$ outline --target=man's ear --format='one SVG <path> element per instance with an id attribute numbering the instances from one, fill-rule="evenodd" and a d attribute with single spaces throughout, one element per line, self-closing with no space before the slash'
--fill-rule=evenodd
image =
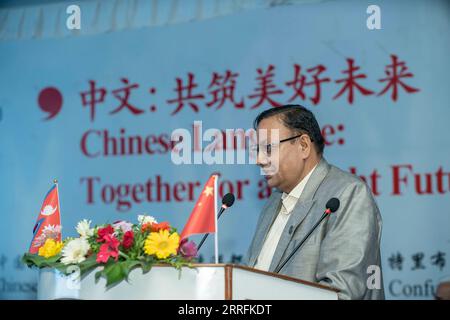
<path id="1" fill-rule="evenodd" d="M 299 145 L 304 158 L 308 158 L 311 151 L 311 141 L 308 135 L 305 134 L 300 137 Z"/>

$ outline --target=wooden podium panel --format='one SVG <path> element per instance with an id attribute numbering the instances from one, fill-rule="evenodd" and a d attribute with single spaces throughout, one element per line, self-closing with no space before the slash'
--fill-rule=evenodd
<path id="1" fill-rule="evenodd" d="M 95 270 L 86 275 L 79 281 L 75 281 L 54 269 L 41 269 L 39 273 L 38 290 L 38 299 L 72 299 L 95 300 L 129 300 L 230 300 L 255 299 L 272 300 L 279 299 L 312 300 L 318 299 L 323 300 L 337 300 L 337 291 L 331 288 L 289 277 L 231 264 L 195 264 L 193 268 L 183 267 L 181 272 L 170 266 L 157 265 L 153 267 L 151 271 L 145 274 L 138 268 L 130 272 L 129 282 L 124 281 L 107 289 L 105 279 L 101 279 L 95 284 Z"/>
<path id="2" fill-rule="evenodd" d="M 232 277 L 231 283 L 232 283 L 231 295 L 226 297 L 227 299 L 240 300 L 247 299 L 266 300 L 337 300 L 337 293 L 338 291 L 329 287 L 281 275 L 241 266 L 224 266 L 232 270 L 229 277 Z"/>

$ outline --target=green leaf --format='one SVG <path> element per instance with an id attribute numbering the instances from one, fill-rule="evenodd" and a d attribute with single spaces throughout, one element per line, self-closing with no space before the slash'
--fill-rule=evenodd
<path id="1" fill-rule="evenodd" d="M 114 263 L 109 263 L 105 268 L 102 273 L 106 278 L 107 281 L 106 286 L 108 287 L 118 283 L 124 279 L 126 275 L 125 275 L 122 264 L 120 263 L 112 262 Z"/>
<path id="2" fill-rule="evenodd" d="M 51 265 L 57 263 L 58 259 L 59 261 L 61 257 L 61 254 L 58 254 L 54 256 L 49 258 L 44 258 L 46 263 L 49 265 Z"/>
<path id="3" fill-rule="evenodd" d="M 133 268 L 134 269 L 136 266 L 140 265 L 140 261 L 134 260 L 129 260 L 121 262 L 122 266 L 123 272 L 125 276 L 126 281 L 128 281 L 128 278 L 129 274 Z"/>
<path id="4" fill-rule="evenodd" d="M 144 260 L 140 261 L 140 264 L 144 274 L 148 273 L 151 269 L 154 263 L 152 262 L 154 261 L 147 261 Z"/>
<path id="5" fill-rule="evenodd" d="M 78 265 L 80 267 L 80 271 L 81 275 L 85 275 L 84 274 L 98 266 L 98 264 L 96 260 L 96 255 L 92 255 Z"/>
<path id="6" fill-rule="evenodd" d="M 57 270 L 66 275 L 68 274 L 67 269 L 69 265 L 66 265 L 62 263 L 58 263 L 54 265 L 53 268 L 57 269 Z"/>
<path id="7" fill-rule="evenodd" d="M 102 276 L 103 270 L 96 272 L 95 275 L 95 283 L 97 284 L 100 279 Z"/>
<path id="8" fill-rule="evenodd" d="M 95 256 L 91 256 L 79 264 L 72 264 L 66 265 L 60 262 L 54 263 L 52 267 L 57 269 L 61 272 L 66 275 L 70 274 L 72 272 L 68 272 L 70 266 L 77 266 L 80 270 L 80 276 L 82 276 L 93 269 L 94 269 L 99 265 L 96 261 L 96 257 Z"/>
<path id="9" fill-rule="evenodd" d="M 48 267 L 54 267 L 57 263 L 57 261 L 61 258 L 61 254 L 56 255 L 52 257 L 48 258 L 43 257 L 36 254 L 34 254 L 26 253 L 22 258 L 22 262 L 24 262 L 29 267 L 35 266 L 39 268 Z"/>

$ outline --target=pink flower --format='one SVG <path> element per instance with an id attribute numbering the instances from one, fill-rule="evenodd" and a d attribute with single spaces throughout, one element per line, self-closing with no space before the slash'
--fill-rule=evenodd
<path id="1" fill-rule="evenodd" d="M 117 262 L 119 253 L 118 248 L 120 244 L 119 240 L 113 236 L 109 234 L 107 234 L 103 237 L 103 241 L 105 241 L 105 243 L 100 246 L 100 250 L 97 255 L 96 261 L 99 263 L 106 263 L 110 257 L 114 258 Z"/>
<path id="2" fill-rule="evenodd" d="M 132 228 L 133 224 L 129 222 L 122 220 L 120 220 L 113 223 L 113 225 L 114 229 L 117 230 L 121 229 L 123 233 L 124 232 L 125 233 L 132 230 Z"/>
<path id="3" fill-rule="evenodd" d="M 189 243 L 187 238 L 186 238 L 182 240 L 179 247 L 179 254 L 180 252 L 182 256 L 188 259 L 190 259 L 196 257 L 198 252 L 197 253 L 197 248 L 196 244 L 192 241 L 189 241 Z"/>

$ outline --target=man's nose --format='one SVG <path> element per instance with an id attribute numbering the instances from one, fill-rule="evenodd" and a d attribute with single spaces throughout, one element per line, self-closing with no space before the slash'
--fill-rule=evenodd
<path id="1" fill-rule="evenodd" d="M 259 151 L 257 155 L 257 160 L 256 164 L 261 167 L 264 167 L 269 165 L 270 163 L 269 159 L 263 152 Z"/>

